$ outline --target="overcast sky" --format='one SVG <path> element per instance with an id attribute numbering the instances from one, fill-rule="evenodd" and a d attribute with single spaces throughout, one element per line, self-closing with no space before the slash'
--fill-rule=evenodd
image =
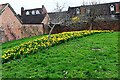
<path id="1" fill-rule="evenodd" d="M 60 5 L 62 6 L 65 2 L 65 6 L 64 10 L 67 10 L 69 6 L 74 7 L 75 6 L 79 6 L 83 4 L 83 2 L 84 1 L 84 3 L 88 4 L 88 3 L 92 1 L 96 1 L 102 3 L 116 2 L 120 1 L 120 0 L 5 0 L 0 0 L 0 4 L 9 3 L 10 3 L 10 4 L 16 12 L 18 14 L 20 14 L 21 7 L 24 7 L 25 9 L 40 8 L 42 7 L 40 6 L 44 5 L 49 13 L 50 12 L 51 12 L 55 9 L 57 1 L 59 4 Z"/>

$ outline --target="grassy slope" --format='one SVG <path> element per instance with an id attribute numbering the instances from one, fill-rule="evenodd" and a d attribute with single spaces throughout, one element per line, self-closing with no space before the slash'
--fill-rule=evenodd
<path id="1" fill-rule="evenodd" d="M 97 34 L 90 36 L 85 37 L 83 38 L 79 38 L 57 46 L 52 47 L 43 51 L 38 52 L 38 54 L 30 55 L 26 58 L 20 60 L 20 61 L 18 60 L 8 63 L 3 64 L 3 77 L 9 77 L 7 78 L 13 77 L 11 78 L 20 77 L 20 78 L 27 77 L 39 77 L 43 78 L 48 77 L 53 78 L 62 77 L 60 78 L 66 77 L 70 77 L 75 78 L 73 77 L 86 78 L 106 78 L 117 77 L 118 75 L 118 66 L 117 68 L 118 60 L 118 48 L 117 46 L 118 42 L 117 41 L 118 37 L 118 33 L 114 32 L 115 33 L 105 33 Z M 100 48 L 100 50 L 91 50 L 94 48 Z"/>

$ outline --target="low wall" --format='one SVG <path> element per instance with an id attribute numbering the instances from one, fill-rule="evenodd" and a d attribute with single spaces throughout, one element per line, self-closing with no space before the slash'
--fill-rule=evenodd
<path id="1" fill-rule="evenodd" d="M 7 27 L 2 28 L 1 26 L 0 35 L 0 42 L 5 42 L 14 40 L 21 39 L 21 31 L 19 27 L 15 27 L 17 28 L 7 26 Z"/>
<path id="2" fill-rule="evenodd" d="M 120 21 L 108 21 L 110 22 L 106 21 L 101 22 L 97 23 L 93 26 L 96 26 L 92 29 L 96 29 L 109 30 L 120 31 Z"/>
<path id="3" fill-rule="evenodd" d="M 44 34 L 44 25 L 42 24 L 24 24 L 23 26 L 22 24 L 21 30 L 22 30 L 21 34 L 22 38 L 28 37 L 41 35 Z"/>
<path id="4" fill-rule="evenodd" d="M 53 33 L 57 33 L 70 31 L 74 31 L 85 30 L 89 30 L 89 28 L 90 24 L 86 23 L 81 23 L 83 24 L 72 24 L 69 26 L 64 26 L 56 25 L 52 32 Z M 101 22 L 97 22 L 93 24 L 94 28 L 93 26 L 93 30 L 109 30 L 120 31 L 120 21 L 108 21 L 110 22 L 106 21 L 99 21 Z"/>
<path id="5" fill-rule="evenodd" d="M 19 39 L 20 39 L 23 38 L 35 36 L 42 35 L 45 33 L 44 25 L 42 24 L 24 24 L 19 28 L 21 29 L 19 29 L 21 33 L 19 34 Z M 17 32 L 17 29 L 12 27 L 12 28 L 9 29 L 9 32 L 6 28 L 5 30 L 0 29 L 0 42 L 5 42 L 15 40 L 17 40 L 18 38 L 16 38 L 16 36 L 15 32 Z M 8 34 L 6 36 L 5 31 L 6 30 Z M 15 38 L 11 39 L 11 37 L 13 37 L 14 35 Z M 14 34 L 13 35 L 13 33 L 14 33 Z M 9 37 L 8 38 L 8 36 L 9 36 Z M 12 35 L 12 36 L 11 36 L 11 35 Z"/>

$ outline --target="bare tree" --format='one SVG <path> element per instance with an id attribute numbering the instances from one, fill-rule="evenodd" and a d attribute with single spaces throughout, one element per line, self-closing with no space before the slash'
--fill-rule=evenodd
<path id="1" fill-rule="evenodd" d="M 97 22 L 96 18 L 97 18 L 99 11 L 99 9 L 95 9 L 98 7 L 94 5 L 96 5 L 97 4 L 101 2 L 97 2 L 95 1 L 90 3 L 91 5 L 90 11 L 88 15 L 88 23 L 90 23 L 89 31 L 90 30 L 91 31 L 93 29 L 94 25 L 93 24 Z"/>
<path id="2" fill-rule="evenodd" d="M 48 42 L 50 40 L 50 36 L 54 28 L 57 24 L 62 24 L 65 21 L 63 20 L 63 15 L 61 13 L 62 12 L 65 6 L 65 4 L 62 5 L 61 7 L 58 2 L 56 3 L 56 8 L 54 9 L 56 12 L 53 13 L 52 16 L 54 16 L 54 18 L 52 18 L 52 20 L 50 20 L 51 22 L 48 25 L 50 29 L 50 31 L 49 31 L 49 35 L 48 35 Z M 50 15 L 49 16 L 50 16 Z M 51 17 L 50 18 L 51 18 Z"/>
<path id="3" fill-rule="evenodd" d="M 65 2 L 61 7 L 57 1 L 56 5 L 56 6 L 55 10 L 54 8 L 55 12 L 62 12 L 65 7 Z"/>
<path id="4" fill-rule="evenodd" d="M 91 31 L 93 29 L 93 25 L 95 21 L 96 16 L 94 7 L 93 6 L 90 10 L 89 17 L 88 16 L 88 21 L 90 24 L 89 30 Z"/>

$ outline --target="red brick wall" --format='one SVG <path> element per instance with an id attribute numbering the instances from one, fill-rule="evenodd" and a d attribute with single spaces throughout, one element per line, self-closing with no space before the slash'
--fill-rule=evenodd
<path id="1" fill-rule="evenodd" d="M 77 24 L 69 26 L 68 27 L 56 25 L 52 32 L 53 33 L 57 33 L 70 31 L 74 31 L 85 30 L 89 30 L 89 28 L 90 24 L 86 23 L 82 23 L 84 24 Z M 94 26 L 93 29 L 96 30 L 109 30 L 120 31 L 120 21 L 112 21 L 108 22 L 102 21 L 100 22 L 98 22 L 93 25 Z"/>
<path id="2" fill-rule="evenodd" d="M 0 27 L 2 27 L 2 16 L 0 16 Z"/>
<path id="3" fill-rule="evenodd" d="M 92 29 L 98 29 L 109 30 L 120 31 L 120 21 L 108 21 L 110 22 L 102 21 L 104 22 L 100 22 L 96 23 L 94 28 Z"/>
<path id="4" fill-rule="evenodd" d="M 45 34 L 49 33 L 48 25 L 49 19 L 50 19 L 48 14 L 47 13 L 43 21 L 41 22 L 44 23 L 45 30 Z"/>
<path id="5" fill-rule="evenodd" d="M 20 29 L 22 25 L 18 19 L 16 17 L 9 7 L 7 7 L 4 12 L 3 12 L 1 16 L 2 20 L 2 27 L 4 31 L 5 35 L 4 35 L 2 40 L 3 42 L 8 41 L 15 40 L 16 39 L 20 39 L 21 37 L 21 30 Z"/>
<path id="6" fill-rule="evenodd" d="M 42 14 L 46 14 L 46 15 L 42 22 L 44 24 L 45 34 L 48 34 L 49 32 L 48 23 L 50 19 L 46 9 L 44 5 L 42 5 Z"/>
<path id="7" fill-rule="evenodd" d="M 24 24 L 21 28 L 22 33 L 21 31 L 22 38 L 27 37 L 35 36 L 44 34 L 44 26 L 41 24 Z"/>

